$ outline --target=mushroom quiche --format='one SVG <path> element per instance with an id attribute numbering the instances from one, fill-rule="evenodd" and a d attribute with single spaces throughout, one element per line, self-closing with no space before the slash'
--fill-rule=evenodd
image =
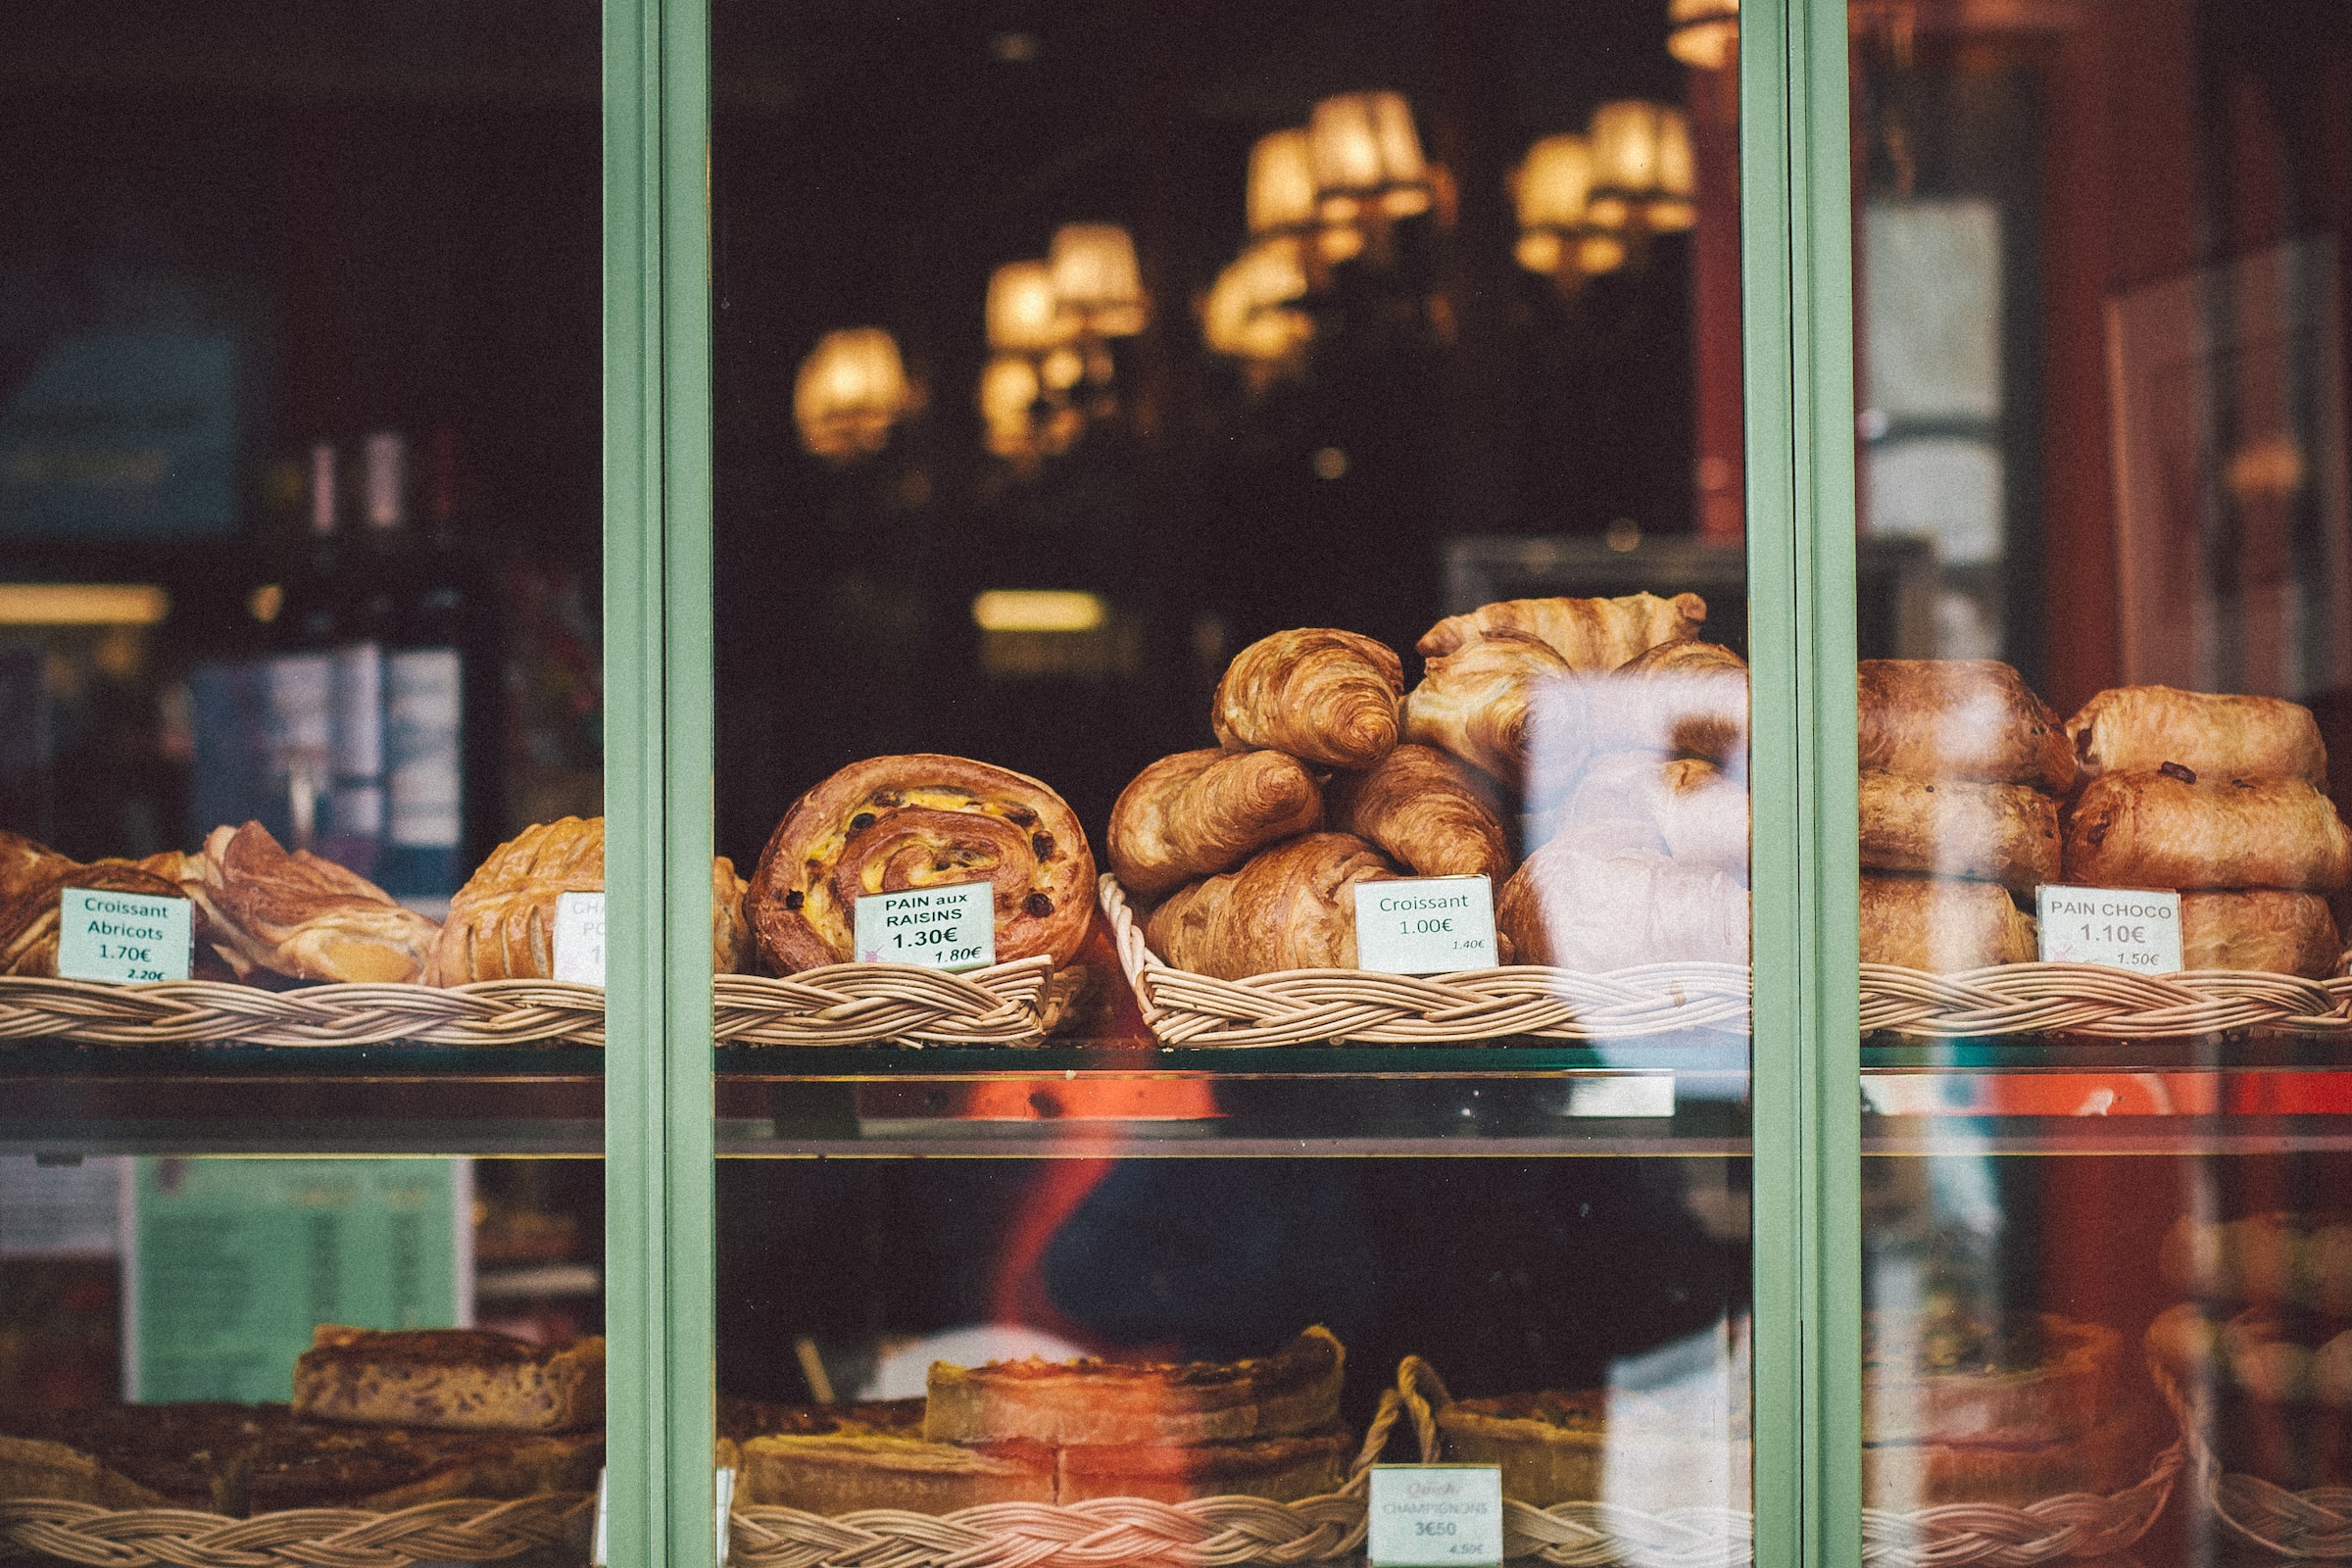
<path id="1" fill-rule="evenodd" d="M 1050 787 L 1031 777 L 974 760 L 942 755 L 916 754 L 873 759 L 845 767 L 803 796 L 786 814 L 760 855 L 745 906 L 762 958 L 775 972 L 788 974 L 855 958 L 856 900 L 875 894 L 987 881 L 993 884 L 997 962 L 1046 955 L 1059 967 L 1074 958 L 1092 922 L 1096 862 L 1075 813 Z"/>

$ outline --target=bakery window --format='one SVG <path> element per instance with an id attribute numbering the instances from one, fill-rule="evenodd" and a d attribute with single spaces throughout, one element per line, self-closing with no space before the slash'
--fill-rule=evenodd
<path id="1" fill-rule="evenodd" d="M 583 1561 L 605 1449 L 606 1237 L 601 972 L 579 968 L 603 890 L 598 11 L 584 0 L 378 9 L 338 17 L 280 1 L 179 12 L 107 1 L 12 6 L 0 21 L 1 95 L 0 514 L 0 1558 L 84 1562 L 163 1517 L 124 1561 L 226 1565 L 239 1531 L 302 1559 L 359 1521 L 382 1532 L 379 1564 L 503 1558 L 526 1547 Z"/>
<path id="2" fill-rule="evenodd" d="M 2343 1487 L 2343 1228 L 2346 1011 L 2352 672 L 2342 316 L 2347 201 L 2319 148 L 2344 144 L 2344 45 L 2315 15 L 2089 5 L 2016 26 L 1951 16 L 1913 31 L 1856 6 L 1852 197 L 1861 242 L 1856 375 L 1863 533 L 1927 545 L 1935 638 L 1928 657 L 1862 659 L 1858 673 L 1862 1501 L 1873 1509 L 1968 1511 L 1974 1527 L 2019 1528 L 2061 1495 L 2076 1529 L 2145 1563 L 2285 1558 L 2324 1548 L 2318 1506 Z"/>

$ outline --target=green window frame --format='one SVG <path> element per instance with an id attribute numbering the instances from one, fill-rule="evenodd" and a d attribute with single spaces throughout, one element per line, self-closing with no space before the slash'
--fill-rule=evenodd
<path id="1" fill-rule="evenodd" d="M 1744 0 L 1740 70 L 1742 269 L 1754 811 L 1753 1256 L 1756 1555 L 1760 1568 L 1859 1568 L 1860 1290 L 1852 291 L 1845 0 Z M 712 850 L 712 422 L 709 185 L 709 0 L 603 0 L 605 200 L 605 519 L 609 944 L 606 1102 L 610 1485 L 606 1559 L 617 1568 L 684 1568 L 716 1560 L 708 1440 L 712 1414 L 714 1207 L 708 865 Z"/>

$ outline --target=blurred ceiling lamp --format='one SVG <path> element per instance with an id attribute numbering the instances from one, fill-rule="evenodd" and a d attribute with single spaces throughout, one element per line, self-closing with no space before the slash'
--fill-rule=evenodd
<path id="1" fill-rule="evenodd" d="M 1514 254 L 1526 270 L 1552 276 L 1563 289 L 1573 291 L 1585 278 L 1617 269 L 1627 258 L 1624 238 L 1593 223 L 1590 201 L 1593 174 L 1590 142 L 1582 136 L 1563 134 L 1544 138 L 1531 145 L 1512 181 L 1520 233 Z"/>
<path id="2" fill-rule="evenodd" d="M 162 586 L 141 584 L 0 583 L 0 625 L 24 626 L 104 625 L 153 625 L 165 620 L 171 610 L 170 596 Z"/>
<path id="3" fill-rule="evenodd" d="M 984 631 L 1062 633 L 1089 632 L 1100 628 L 1108 620 L 1108 606 L 1103 597 L 1091 591 L 993 589 L 977 594 L 970 607 L 974 624 Z"/>
<path id="4" fill-rule="evenodd" d="M 1329 97 L 1315 104 L 1306 129 L 1320 214 L 1326 223 L 1380 223 L 1427 212 L 1433 203 L 1433 185 L 1407 100 L 1394 91 L 1366 91 Z"/>
<path id="5" fill-rule="evenodd" d="M 1256 365 L 1272 365 L 1291 358 L 1311 339 L 1314 329 L 1310 316 L 1290 306 L 1307 293 L 1308 281 L 1299 254 L 1300 240 L 1283 235 L 1251 246 L 1218 274 L 1203 308 L 1204 338 L 1213 351 Z"/>
<path id="6" fill-rule="evenodd" d="M 1079 335 L 1097 339 L 1133 335 L 1143 330 L 1150 313 L 1133 239 L 1123 226 L 1104 223 L 1069 223 L 1057 229 L 1052 241 L 1049 266 L 1057 308 Z"/>
<path id="7" fill-rule="evenodd" d="M 1669 0 L 1667 48 L 1672 57 L 1695 69 L 1718 71 L 1728 68 L 1737 56 L 1739 0 Z"/>
<path id="8" fill-rule="evenodd" d="M 800 367 L 795 385 L 794 412 L 804 445 L 812 453 L 833 462 L 848 462 L 881 451 L 895 422 L 914 408 L 917 400 L 906 374 L 896 339 L 885 329 L 863 326 L 825 333 Z"/>
<path id="9" fill-rule="evenodd" d="M 992 351 L 1040 356 L 1068 343 L 1074 335 L 1074 324 L 1060 314 L 1052 266 L 1042 259 L 1009 263 L 997 269 L 989 283 L 985 308 L 986 338 Z"/>
<path id="10" fill-rule="evenodd" d="M 1687 119 L 1680 110 L 1641 100 L 1616 100 L 1596 108 L 1588 132 L 1592 165 L 1590 214 L 1596 226 L 1626 234 L 1637 247 L 1650 234 L 1688 229 L 1695 220 L 1695 167 Z"/>
<path id="11" fill-rule="evenodd" d="M 1247 209 L 1249 230 L 1253 239 L 1281 236 L 1311 237 L 1314 248 L 1307 259 L 1332 264 L 1349 259 L 1363 251 L 1363 233 L 1351 222 L 1326 222 L 1322 220 L 1309 130 L 1294 127 L 1266 134 L 1251 149 L 1248 172 Z"/>

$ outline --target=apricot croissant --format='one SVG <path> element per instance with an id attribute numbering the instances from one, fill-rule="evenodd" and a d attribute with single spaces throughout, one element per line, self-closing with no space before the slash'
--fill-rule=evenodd
<path id="1" fill-rule="evenodd" d="M 0 975 L 51 977 L 56 974 L 60 940 L 61 895 L 66 887 L 173 897 L 185 896 L 185 890 L 163 862 L 177 860 L 177 856 L 150 858 L 159 864 L 110 859 L 85 864 L 16 834 L 0 830 Z"/>
<path id="2" fill-rule="evenodd" d="M 555 974 L 554 942 L 558 902 L 562 893 L 602 893 L 605 883 L 605 818 L 568 817 L 532 826 L 492 853 L 455 898 L 435 948 L 428 977 L 432 984 L 453 985 L 492 979 L 546 979 Z M 728 858 L 716 857 L 712 865 L 712 972 L 738 973 L 748 962 L 752 943 L 741 909 L 745 885 Z"/>
<path id="3" fill-rule="evenodd" d="M 404 983 L 421 979 L 439 931 L 434 921 L 400 906 L 376 886 L 339 864 L 301 850 L 287 852 L 262 824 L 250 820 L 240 827 L 218 826 L 204 843 L 204 877 L 195 899 L 220 940 L 214 946 L 241 978 L 260 968 L 294 979 L 336 982 Z"/>
<path id="4" fill-rule="evenodd" d="M 1308 628 L 1274 633 L 1237 654 L 1218 683 L 1212 705 L 1212 728 L 1226 750 L 1271 749 L 1328 767 L 1362 768 L 1384 757 L 1398 740 L 1398 702 L 1403 690 L 1401 662 L 1394 651 L 1370 637 L 1343 630 Z"/>
<path id="5" fill-rule="evenodd" d="M 1110 813 L 1106 846 L 1113 870 L 1128 892 L 1149 901 L 1198 878 L 1233 868 L 1264 846 L 1322 825 L 1323 794 L 1306 767 L 1284 752 L 1206 749 L 1173 755 L 1148 766 L 1121 793 Z"/>

